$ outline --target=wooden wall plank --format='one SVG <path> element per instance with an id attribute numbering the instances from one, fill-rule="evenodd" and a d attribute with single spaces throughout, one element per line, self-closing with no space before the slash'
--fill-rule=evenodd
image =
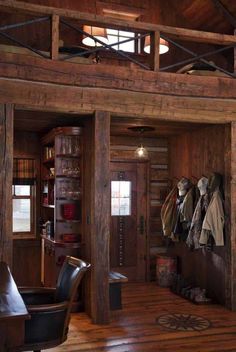
<path id="1" fill-rule="evenodd" d="M 94 120 L 94 126 L 93 143 L 94 153 L 92 163 L 93 163 L 92 172 L 92 182 L 91 186 L 92 196 L 91 224 L 92 222 L 91 241 L 91 314 L 93 322 L 99 324 L 104 324 L 109 322 L 109 284 L 108 280 L 109 268 L 109 244 L 110 222 L 110 214 L 108 210 L 110 207 L 110 174 L 109 170 L 110 150 L 110 117 L 109 113 L 96 110 Z"/>
<path id="2" fill-rule="evenodd" d="M 11 268 L 12 264 L 12 179 L 13 157 L 13 104 L 0 104 L 0 141 L 1 139 L 0 148 L 0 209 L 1 207 L 0 216 L 0 260 L 6 262 Z"/>
<path id="3" fill-rule="evenodd" d="M 170 253 L 179 256 L 183 275 L 187 278 L 191 278 L 194 284 L 207 289 L 209 295 L 224 305 L 227 300 L 227 287 L 226 283 L 229 277 L 225 279 L 228 265 L 226 259 L 229 251 L 230 225 L 227 220 L 229 216 L 230 209 L 229 196 L 230 193 L 229 184 L 226 179 L 230 178 L 230 171 L 226 167 L 226 161 L 231 148 L 230 145 L 230 130 L 229 125 L 215 126 L 204 128 L 197 131 L 186 133 L 170 139 L 170 179 L 178 178 L 179 179 L 184 176 L 189 178 L 197 182 L 203 175 L 210 176 L 212 172 L 219 172 L 223 177 L 225 193 L 228 195 L 225 200 L 226 221 L 227 223 L 225 235 L 226 243 L 224 247 L 214 247 L 214 251 L 204 251 L 200 250 L 190 251 L 184 242 L 177 244 L 170 249 Z"/>

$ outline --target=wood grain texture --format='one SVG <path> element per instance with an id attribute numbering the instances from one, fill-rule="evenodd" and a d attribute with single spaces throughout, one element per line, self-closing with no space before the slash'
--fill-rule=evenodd
<path id="1" fill-rule="evenodd" d="M 106 89 L 86 88 L 58 85 L 44 83 L 15 80 L 0 78 L 1 90 L 0 102 L 7 101 L 11 103 L 27 105 L 32 108 L 37 109 L 43 108 L 47 110 L 54 109 L 64 111 L 71 111 L 83 113 L 91 112 L 95 109 L 113 113 L 117 113 L 120 117 L 125 116 L 145 116 L 155 119 L 168 120 L 209 123 L 224 123 L 236 120 L 236 101 L 232 99 L 216 99 L 184 97 L 180 97 L 157 94 L 151 94 L 140 92 L 130 92 L 113 89 Z"/>
<path id="2" fill-rule="evenodd" d="M 93 151 L 92 162 L 92 175 L 91 186 L 92 198 L 91 221 L 91 294 L 91 316 L 94 323 L 104 324 L 109 322 L 109 285 L 108 281 L 109 267 L 109 243 L 110 221 L 110 212 L 107 210 L 110 209 L 110 175 L 109 171 L 110 147 L 109 141 L 110 137 L 110 114 L 102 111 L 96 111 L 95 113 L 94 120 L 92 146 Z"/>
<path id="3" fill-rule="evenodd" d="M 13 245 L 13 275 L 16 282 L 17 286 L 26 286 L 37 287 L 41 286 L 41 245 L 40 240 L 32 239 L 23 239 L 15 240 L 14 238 Z"/>
<path id="4" fill-rule="evenodd" d="M 158 287 L 155 283 L 147 284 L 128 284 L 123 284 L 122 295 L 123 310 L 113 311 L 110 325 L 104 326 L 92 325 L 90 319 L 84 314 L 73 315 L 70 326 L 69 336 L 67 342 L 53 350 L 53 352 L 97 352 L 101 351 L 112 352 L 174 352 L 172 351 L 181 352 L 231 352 L 236 350 L 236 339 L 235 335 L 236 321 L 236 313 L 227 310 L 221 306 L 217 305 L 207 305 L 201 306 L 193 304 L 184 299 L 173 294 L 167 289 Z M 195 314 L 211 321 L 211 327 L 204 331 L 199 332 L 169 331 L 161 327 L 156 324 L 156 318 L 167 313 Z"/>
<path id="5" fill-rule="evenodd" d="M 226 264 L 226 303 L 229 308 L 236 310 L 236 298 L 235 300 L 236 280 L 235 274 L 236 272 L 236 264 L 235 260 L 236 256 L 236 194 L 236 124 L 232 123 L 228 128 L 231 131 L 227 134 L 225 142 L 225 182 L 226 186 L 225 197 L 225 211 L 227 215 L 225 227 L 226 227 L 226 233 L 230 234 L 230 239 L 229 237 L 227 241 Z"/>
<path id="6" fill-rule="evenodd" d="M 51 20 L 51 59 L 54 60 L 58 60 L 59 52 L 59 16 L 57 15 L 52 15 Z"/>
<path id="7" fill-rule="evenodd" d="M 227 292 L 231 274 L 227 275 L 228 270 L 232 271 L 231 264 L 226 260 L 227 254 L 230 250 L 230 222 L 229 218 L 230 214 L 230 181 L 225 182 L 230 178 L 230 170 L 229 161 L 226 168 L 227 159 L 229 156 L 231 139 L 229 126 L 214 126 L 200 129 L 200 130 L 187 133 L 170 139 L 170 179 L 179 179 L 184 176 L 189 178 L 195 183 L 205 174 L 208 178 L 212 172 L 219 172 L 223 177 L 224 187 L 224 191 L 227 196 L 225 200 L 226 224 L 225 240 L 226 244 L 222 247 L 214 247 L 214 251 L 190 251 L 184 242 L 175 245 L 170 252 L 179 256 L 181 264 L 182 273 L 186 278 L 190 278 L 195 284 L 206 288 L 210 296 L 222 304 L 226 304 L 226 296 L 230 296 L 230 299 L 234 299 L 231 294 Z"/>
<path id="8" fill-rule="evenodd" d="M 0 76 L 8 78 L 16 78 L 24 80 L 53 83 L 78 86 L 110 88 L 137 92 L 158 93 L 198 97 L 209 97 L 236 98 L 236 80 L 229 78 L 218 77 L 186 75 L 177 74 L 165 72 L 150 72 L 145 70 L 133 69 L 126 67 L 116 66 L 115 69 L 110 65 L 105 65 L 102 63 L 98 65 L 90 65 L 84 64 L 79 61 L 78 64 L 69 62 L 63 62 L 48 60 L 28 55 L 21 55 L 13 53 L 6 53 L 2 52 L 0 59 Z"/>
<path id="9" fill-rule="evenodd" d="M 0 205 L 1 209 L 0 214 L 0 260 L 5 261 L 11 268 L 12 262 L 12 179 L 13 157 L 13 104 L 0 104 L 0 141 L 1 139 L 0 148 Z"/>

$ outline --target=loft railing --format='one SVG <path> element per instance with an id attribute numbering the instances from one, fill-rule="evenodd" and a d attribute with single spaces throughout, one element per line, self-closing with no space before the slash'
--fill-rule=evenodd
<path id="1" fill-rule="evenodd" d="M 159 71 L 163 71 L 189 63 L 199 61 L 230 76 L 235 78 L 236 74 L 224 69 L 213 63 L 206 60 L 207 57 L 236 47 L 236 36 L 230 35 L 206 32 L 153 24 L 141 22 L 127 21 L 108 18 L 98 15 L 51 7 L 37 5 L 11 0 L 0 0 L 0 10 L 14 13 L 19 13 L 36 17 L 34 19 L 14 24 L 11 24 L 0 27 L 0 36 L 4 37 L 18 45 L 24 47 L 45 58 L 53 60 L 67 60 L 75 57 L 84 56 L 92 53 L 96 53 L 102 47 L 96 47 L 92 49 L 86 49 L 80 53 L 60 57 L 59 52 L 59 30 L 60 24 L 66 26 L 79 33 L 89 36 L 102 45 L 105 49 L 109 50 L 143 68 L 148 70 Z M 8 30 L 17 28 L 35 23 L 43 22 L 44 21 L 50 21 L 51 25 L 51 47 L 50 54 L 44 53 L 28 45 L 6 32 Z M 101 27 L 135 32 L 135 37 L 111 44 L 105 44 L 92 36 L 81 29 L 81 24 L 84 24 Z M 116 45 L 143 38 L 150 34 L 150 46 L 149 65 L 144 64 L 125 51 L 113 49 Z M 159 51 L 160 37 L 166 40 L 172 45 L 177 47 L 190 55 L 192 57 L 161 68 L 160 67 L 160 58 Z M 201 54 L 194 51 L 177 42 L 176 40 L 217 45 L 221 46 L 220 48 Z M 73 20 L 73 24 L 68 21 Z M 74 25 L 75 20 L 78 25 Z"/>

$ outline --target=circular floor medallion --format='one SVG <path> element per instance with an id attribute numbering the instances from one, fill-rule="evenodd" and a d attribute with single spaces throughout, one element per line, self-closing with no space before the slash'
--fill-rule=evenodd
<path id="1" fill-rule="evenodd" d="M 200 331 L 205 330 L 209 328 L 211 324 L 210 321 L 200 316 L 189 314 L 167 314 L 161 316 L 156 319 L 156 323 L 161 326 L 171 330 L 180 331 Z"/>

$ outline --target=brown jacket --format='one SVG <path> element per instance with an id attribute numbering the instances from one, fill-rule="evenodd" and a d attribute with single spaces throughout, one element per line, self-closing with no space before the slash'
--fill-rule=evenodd
<path id="1" fill-rule="evenodd" d="M 172 237 L 171 236 L 172 229 L 173 227 L 173 223 L 175 223 L 176 219 L 176 207 L 177 191 L 177 187 L 175 186 L 170 192 L 166 198 L 163 205 L 161 209 L 161 217 L 162 225 L 164 236 Z"/>

